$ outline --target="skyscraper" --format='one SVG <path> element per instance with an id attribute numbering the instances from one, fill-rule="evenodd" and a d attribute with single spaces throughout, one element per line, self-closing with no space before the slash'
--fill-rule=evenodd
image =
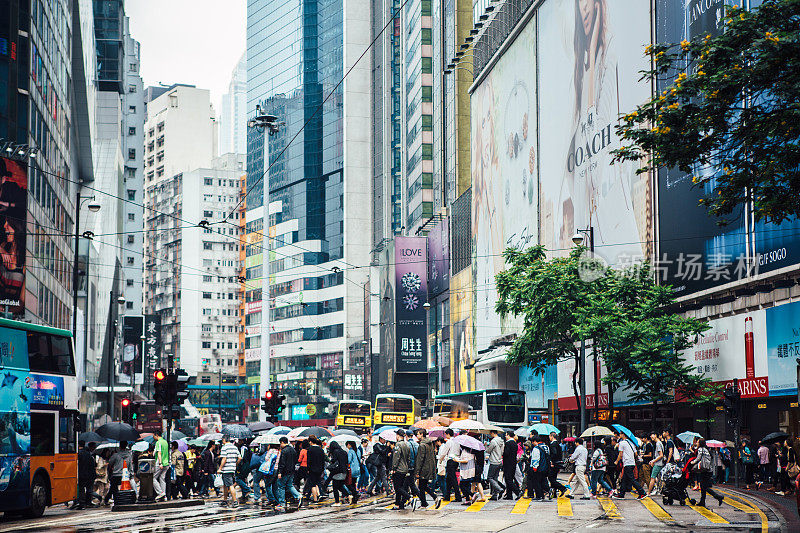
<path id="1" fill-rule="evenodd" d="M 246 54 L 243 54 L 233 70 L 227 92 L 222 97 L 219 124 L 219 154 L 231 153 L 245 154 L 247 150 L 247 71 Z"/>
<path id="2" fill-rule="evenodd" d="M 332 414 L 332 404 L 342 396 L 342 373 L 351 367 L 361 368 L 363 329 L 363 284 L 371 245 L 370 76 L 369 54 L 356 63 L 370 44 L 370 5 L 362 0 L 295 0 L 277 5 L 265 0 L 248 1 L 248 115 L 253 116 L 257 105 L 284 124 L 274 136 L 252 128 L 248 134 L 247 231 L 270 236 L 247 246 L 247 324 L 261 323 L 259 332 L 246 336 L 246 359 L 248 382 L 271 383 L 286 392 L 289 404 L 316 404 L 319 415 Z M 256 305 L 268 292 L 267 305 Z"/>

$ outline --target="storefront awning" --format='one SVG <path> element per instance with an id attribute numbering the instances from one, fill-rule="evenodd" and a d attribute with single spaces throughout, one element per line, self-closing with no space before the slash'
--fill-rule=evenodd
<path id="1" fill-rule="evenodd" d="M 475 362 L 475 367 L 487 366 L 499 362 L 505 363 L 508 350 L 508 346 L 500 346 L 482 354 L 479 359 Z"/>

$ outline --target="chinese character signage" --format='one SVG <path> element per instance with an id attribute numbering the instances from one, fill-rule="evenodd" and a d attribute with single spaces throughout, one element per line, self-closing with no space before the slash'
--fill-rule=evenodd
<path id="1" fill-rule="evenodd" d="M 156 314 L 145 315 L 144 320 L 145 336 L 144 353 L 144 357 L 147 362 L 148 371 L 156 368 L 160 366 L 161 358 L 161 342 L 160 331 L 161 325 L 160 316 Z"/>
<path id="2" fill-rule="evenodd" d="M 143 344 L 141 339 L 144 331 L 144 316 L 126 316 L 123 317 L 123 344 L 122 361 L 120 367 L 120 382 L 131 384 L 131 377 L 134 377 L 136 383 L 141 384 L 144 370 L 142 354 L 142 348 Z"/>
<path id="3" fill-rule="evenodd" d="M 343 375 L 344 383 L 344 393 L 347 394 L 359 395 L 363 394 L 363 372 L 360 370 L 346 370 Z"/>
<path id="4" fill-rule="evenodd" d="M 427 283 L 427 238 L 396 236 L 395 241 L 395 265 L 396 287 L 395 303 L 396 311 L 396 339 L 397 347 L 395 372 L 427 372 L 427 348 L 426 311 L 423 306 L 427 301 L 428 290 Z"/>
<path id="5" fill-rule="evenodd" d="M 30 374 L 28 379 L 30 398 L 30 404 L 41 406 L 64 406 L 64 379 L 60 376 L 48 376 L 36 374 Z"/>
<path id="6" fill-rule="evenodd" d="M 0 158 L 0 295 L 0 307 L 14 314 L 24 314 L 26 247 L 27 193 L 27 171 L 25 163 L 5 158 Z"/>
<path id="7" fill-rule="evenodd" d="M 800 356 L 800 303 L 796 302 L 766 309 L 767 337 L 767 359 L 769 374 L 769 383 L 771 395 L 795 395 L 797 391 L 796 361 Z"/>

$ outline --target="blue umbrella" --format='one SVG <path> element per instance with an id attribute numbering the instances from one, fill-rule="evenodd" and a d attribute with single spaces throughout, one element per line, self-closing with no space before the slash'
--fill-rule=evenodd
<path id="1" fill-rule="evenodd" d="M 692 444 L 695 438 L 703 438 L 699 433 L 688 431 L 686 431 L 676 436 L 683 442 L 688 445 Z"/>
<path id="2" fill-rule="evenodd" d="M 384 426 L 377 428 L 374 430 L 374 434 L 379 434 L 383 432 L 383 431 L 390 430 L 395 431 L 400 428 L 396 426 Z"/>
<path id="3" fill-rule="evenodd" d="M 633 432 L 626 427 L 620 424 L 612 424 L 613 428 L 626 435 L 636 447 L 640 447 L 640 442 L 638 438 L 633 434 Z"/>
<path id="4" fill-rule="evenodd" d="M 536 431 L 540 435 L 548 435 L 552 433 L 560 434 L 560 430 L 552 424 L 546 423 L 537 423 L 530 426 L 530 431 Z"/>

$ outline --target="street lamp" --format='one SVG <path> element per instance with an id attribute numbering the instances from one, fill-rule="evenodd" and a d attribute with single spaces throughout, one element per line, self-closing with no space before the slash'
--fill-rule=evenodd
<path id="1" fill-rule="evenodd" d="M 580 367 L 580 377 L 579 381 L 580 397 L 580 402 L 579 409 L 581 433 L 586 430 L 588 424 L 587 420 L 586 405 L 586 381 L 585 377 L 586 367 L 585 340 L 581 338 Z M 593 227 L 591 225 L 586 229 L 578 229 L 571 239 L 576 246 L 582 246 L 588 236 L 589 250 L 593 255 L 594 249 L 594 236 Z M 594 358 L 594 385 L 595 393 L 594 398 L 596 419 L 599 411 L 599 382 L 597 368 L 597 352 L 593 346 Z"/>
<path id="2" fill-rule="evenodd" d="M 77 331 L 78 288 L 79 280 L 79 272 L 78 268 L 79 256 L 79 240 L 81 236 L 80 229 L 80 220 L 81 202 L 85 200 L 92 202 L 87 205 L 90 212 L 96 213 L 101 209 L 101 205 L 95 201 L 95 196 L 81 197 L 79 184 L 76 199 L 76 211 L 74 241 L 75 245 L 73 263 L 73 281 L 72 285 L 73 297 L 73 318 L 72 329 L 73 339 L 75 339 Z M 85 237 L 90 240 L 95 235 L 89 231 Z M 88 252 L 87 254 L 87 271 L 88 271 Z M 84 361 L 87 355 L 84 352 Z M 89 273 L 84 271 L 84 276 Z"/>

